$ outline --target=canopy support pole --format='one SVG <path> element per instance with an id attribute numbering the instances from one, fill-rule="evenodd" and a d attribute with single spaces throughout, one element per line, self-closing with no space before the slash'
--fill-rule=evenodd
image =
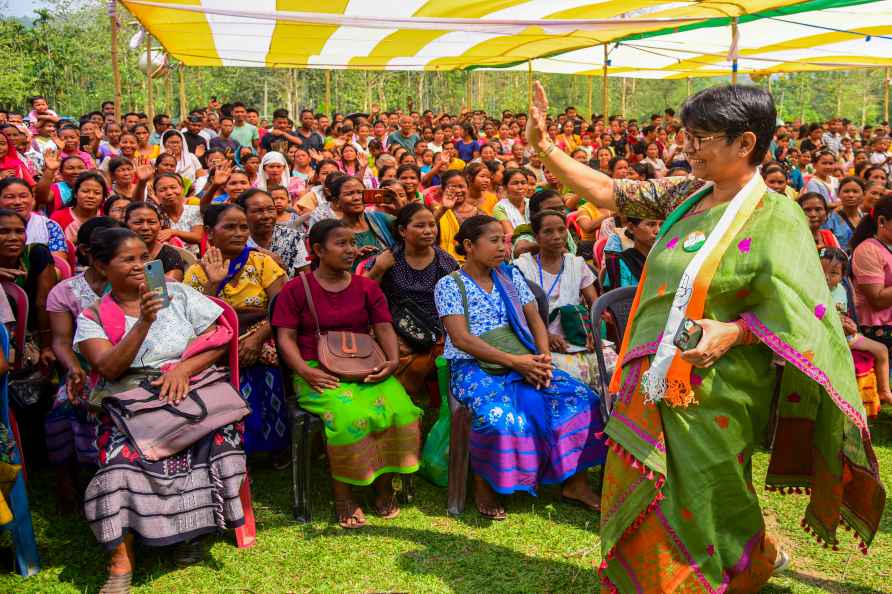
<path id="1" fill-rule="evenodd" d="M 329 115 L 331 111 L 331 70 L 327 69 L 324 71 L 325 81 L 325 105 L 324 114 Z"/>
<path id="2" fill-rule="evenodd" d="M 686 81 L 687 83 L 687 95 L 689 98 L 692 94 L 692 81 L 691 77 L 687 77 Z"/>
<path id="3" fill-rule="evenodd" d="M 587 80 L 588 92 L 588 114 L 590 117 L 595 114 L 593 114 L 593 83 L 591 75 L 586 75 Z"/>
<path id="4" fill-rule="evenodd" d="M 467 109 L 469 112 L 472 111 L 473 102 L 472 89 L 472 73 L 469 69 L 466 73 L 466 95 Z"/>
<path id="5" fill-rule="evenodd" d="M 772 93 L 772 81 L 771 74 L 768 74 L 767 83 L 767 89 L 769 93 Z"/>
<path id="6" fill-rule="evenodd" d="M 532 65 L 531 60 L 528 60 L 528 107 L 532 105 L 533 86 L 533 82 Z"/>
<path id="7" fill-rule="evenodd" d="M 890 67 L 884 67 L 883 98 L 883 107 L 884 121 L 889 121 L 890 113 L 889 109 L 890 107 Z"/>
<path id="8" fill-rule="evenodd" d="M 627 93 L 627 81 L 626 77 L 621 77 L 621 94 L 620 109 L 620 113 L 623 119 L 627 118 L 626 117 Z M 605 120 L 605 126 L 607 123 L 606 118 Z M 602 114 L 605 115 L 605 119 L 607 114 Z"/>
<path id="9" fill-rule="evenodd" d="M 732 45 L 731 49 L 733 56 L 731 80 L 732 84 L 737 84 L 738 66 L 738 18 L 734 17 L 732 20 Z"/>
<path id="10" fill-rule="evenodd" d="M 608 74 L 608 47 L 606 43 L 603 46 L 603 61 L 602 84 L 602 108 L 605 119 L 608 117 L 609 107 L 609 97 Z"/>
<path id="11" fill-rule="evenodd" d="M 263 98 L 263 115 L 264 119 L 268 119 L 268 79 L 264 77 Z"/>
<path id="12" fill-rule="evenodd" d="M 145 111 L 148 117 L 148 121 L 152 122 L 154 115 L 153 82 L 153 71 L 154 65 L 152 60 L 151 43 L 151 35 L 146 31 L 146 60 L 147 64 L 146 71 L 146 106 Z"/>
<path id="13" fill-rule="evenodd" d="M 122 112 L 122 92 L 121 77 L 118 54 L 118 25 L 116 11 L 116 3 L 113 4 L 110 16 L 111 36 L 111 63 L 113 75 L 114 87 L 114 101 L 115 117 L 120 119 Z"/>
<path id="14" fill-rule="evenodd" d="M 185 78 L 185 70 L 186 66 L 181 62 L 177 68 L 178 72 L 179 109 L 181 121 L 185 119 L 187 115 L 187 100 Z"/>

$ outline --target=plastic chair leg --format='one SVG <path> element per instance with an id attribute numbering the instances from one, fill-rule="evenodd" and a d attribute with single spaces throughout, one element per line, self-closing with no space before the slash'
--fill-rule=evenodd
<path id="1" fill-rule="evenodd" d="M 35 575 L 40 571 L 40 561 L 31 518 L 24 478 L 20 475 L 16 480 L 10 494 L 10 502 L 15 519 L 11 528 L 17 569 L 22 576 L 27 577 Z"/>
<path id="2" fill-rule="evenodd" d="M 242 505 L 245 518 L 245 523 L 240 527 L 235 529 L 237 544 L 238 548 L 248 548 L 253 547 L 256 543 L 256 528 L 249 477 L 247 472 L 239 491 L 239 495 Z"/>
<path id="3" fill-rule="evenodd" d="M 312 419 L 305 414 L 298 414 L 295 418 L 295 423 L 293 428 L 292 449 L 293 461 L 294 515 L 296 520 L 302 523 L 309 523 L 311 519 L 311 512 L 308 493 L 310 480 L 311 432 Z"/>
<path id="4" fill-rule="evenodd" d="M 471 413 L 466 407 L 460 406 L 452 412 L 449 451 L 448 476 L 447 509 L 449 515 L 457 516 L 464 512 L 467 492 L 467 482 L 469 463 L 469 443 L 471 424 Z"/>
<path id="5" fill-rule="evenodd" d="M 20 435 L 19 429 L 14 411 L 12 406 L 8 406 L 8 411 L 9 425 L 16 443 L 19 454 L 19 463 L 21 466 L 21 475 L 24 481 L 27 482 L 26 466 L 26 462 L 24 454 L 24 445 Z"/>

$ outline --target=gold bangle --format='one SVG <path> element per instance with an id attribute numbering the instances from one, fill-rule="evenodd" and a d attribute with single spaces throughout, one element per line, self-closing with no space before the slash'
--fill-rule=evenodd
<path id="1" fill-rule="evenodd" d="M 549 155 L 557 149 L 557 148 L 556 144 L 552 143 L 542 151 L 539 152 L 540 159 L 541 158 Z"/>

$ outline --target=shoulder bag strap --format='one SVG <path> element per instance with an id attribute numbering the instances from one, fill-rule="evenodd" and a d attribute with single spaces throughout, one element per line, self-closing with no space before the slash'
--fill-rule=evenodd
<path id="1" fill-rule="evenodd" d="M 456 283 L 458 289 L 461 297 L 463 308 L 463 313 L 470 333 L 469 305 L 466 286 L 461 276 L 461 270 L 451 272 L 451 276 Z"/>
<path id="2" fill-rule="evenodd" d="M 316 333 L 317 339 L 321 334 L 321 329 L 308 282 L 306 272 L 301 272 L 300 276 L 304 287 L 308 305 L 316 326 Z"/>

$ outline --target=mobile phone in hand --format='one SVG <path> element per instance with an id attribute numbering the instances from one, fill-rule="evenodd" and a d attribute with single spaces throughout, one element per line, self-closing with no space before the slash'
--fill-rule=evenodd
<path id="1" fill-rule="evenodd" d="M 393 202 L 394 195 L 392 191 L 386 188 L 384 189 L 367 189 L 363 190 L 363 204 L 371 206 L 377 206 L 383 204 L 389 204 Z"/>
<path id="2" fill-rule="evenodd" d="M 696 348 L 702 338 L 703 330 L 701 326 L 692 320 L 685 318 L 682 322 L 673 340 L 673 344 L 682 351 L 688 351 Z"/>
<path id="3" fill-rule="evenodd" d="M 170 299 L 167 288 L 164 274 L 163 263 L 159 260 L 152 260 L 144 264 L 144 273 L 148 290 L 156 293 L 163 299 L 163 307 L 167 307 L 170 303 Z"/>

